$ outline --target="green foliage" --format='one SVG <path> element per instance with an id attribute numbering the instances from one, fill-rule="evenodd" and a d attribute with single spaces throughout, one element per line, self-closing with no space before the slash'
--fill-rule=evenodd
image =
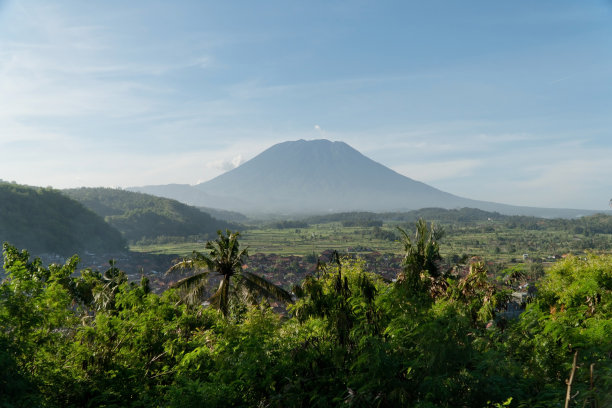
<path id="1" fill-rule="evenodd" d="M 367 332 L 380 332 L 380 314 L 375 302 L 376 296 L 380 289 L 380 278 L 363 272 L 363 263 L 356 263 L 346 260 L 342 262 L 336 252 L 332 265 L 319 264 L 320 278 L 308 276 L 301 285 L 293 289 L 299 301 L 289 308 L 299 321 L 303 323 L 310 318 L 325 318 L 328 323 L 328 329 L 334 336 L 339 344 L 346 345 L 350 340 L 350 334 L 355 325 L 357 320 L 362 320 L 367 326 Z"/>
<path id="2" fill-rule="evenodd" d="M 79 258 L 72 258 L 64 266 L 54 265 L 45 268 L 38 259 L 30 261 L 28 252 L 19 252 L 13 247 L 4 245 L 4 267 L 9 276 L 0 286 L 0 359 L 6 365 L 0 377 L 0 406 L 24 406 L 28 404 L 52 406 L 145 406 L 155 401 L 156 397 L 172 381 L 177 359 L 192 348 L 190 341 L 197 327 L 204 328 L 212 325 L 216 318 L 207 313 L 193 314 L 177 304 L 177 297 L 171 293 L 161 297 L 147 292 L 145 287 L 127 283 L 120 277 L 124 275 L 111 264 L 111 268 L 102 274 L 86 271 L 74 277 Z M 112 287 L 112 302 L 101 303 L 94 295 L 97 289 L 107 289 L 111 280 L 117 282 Z"/>
<path id="3" fill-rule="evenodd" d="M 609 380 L 612 373 L 612 344 L 609 338 L 612 328 L 612 257 L 589 254 L 586 258 L 571 257 L 550 269 L 539 287 L 539 292 L 534 302 L 527 307 L 513 333 L 510 344 L 514 344 L 517 356 L 524 365 L 526 373 L 549 399 L 562 399 L 565 390 L 564 381 L 569 375 L 572 362 L 572 356 L 577 350 L 579 363 L 575 382 L 572 387 L 572 392 L 577 394 L 576 403 L 593 403 L 597 406 L 608 406 L 612 400 L 612 381 Z M 591 390 L 589 366 L 594 363 L 594 388 Z"/>
<path id="4" fill-rule="evenodd" d="M 438 235 L 423 222 L 403 245 L 407 255 L 404 270 L 418 275 L 418 285 L 411 287 L 400 281 L 393 283 L 369 272 L 365 261 L 344 258 L 335 253 L 327 264 L 319 263 L 318 269 L 293 290 L 297 300 L 288 307 L 289 316 L 276 315 L 265 301 L 233 304 L 228 319 L 212 307 L 188 306 L 180 302 L 180 292 L 173 289 L 159 295 L 150 292 L 147 281 L 129 282 L 112 261 L 106 271 L 78 270 L 78 257 L 73 257 L 63 265 L 46 265 L 9 245 L 4 245 L 4 267 L 8 275 L 0 285 L 0 406 L 63 406 L 284 407 L 560 407 L 563 403 L 574 354 L 578 353 L 570 407 L 604 407 L 612 404 L 612 342 L 612 256 L 591 255 L 569 258 L 546 271 L 533 300 L 516 320 L 504 320 L 503 308 L 508 296 L 503 284 L 491 280 L 485 264 L 476 260 L 457 275 L 439 271 Z M 238 235 L 228 231 L 206 246 L 209 252 L 189 260 L 230 278 L 228 292 L 243 277 L 242 261 L 246 253 L 238 244 Z M 517 280 L 519 271 L 510 269 L 503 273 Z"/>
<path id="5" fill-rule="evenodd" d="M 48 188 L 37 188 L 5 183 L 0 183 L 0 242 L 8 242 L 21 247 L 27 247 L 35 253 L 53 253 L 67 256 L 79 252 L 87 251 L 100 252 L 113 252 L 125 250 L 125 242 L 118 231 L 106 224 L 103 219 L 76 201 L 69 199 L 58 191 Z"/>
<path id="6" fill-rule="evenodd" d="M 425 293 L 431 290 L 438 291 L 441 280 L 442 274 L 439 268 L 439 262 L 441 258 L 439 250 L 439 241 L 443 235 L 443 231 L 435 229 L 433 223 L 429 228 L 424 220 L 420 219 L 416 224 L 416 229 L 414 237 L 412 239 L 405 230 L 398 228 L 402 236 L 402 243 L 404 251 L 403 270 L 398 276 L 397 281 L 400 286 L 404 288 L 412 295 L 417 295 Z"/>
<path id="7" fill-rule="evenodd" d="M 18 395 L 16 401 L 39 400 L 43 391 L 36 392 L 32 385 L 37 384 L 40 390 L 46 388 L 47 384 L 62 380 L 63 375 L 61 367 L 47 364 L 48 360 L 67 356 L 66 339 L 76 326 L 77 319 L 69 309 L 71 299 L 68 291 L 64 286 L 64 282 L 75 270 L 77 258 L 72 258 L 64 265 L 45 269 L 38 258 L 31 262 L 27 251 L 18 252 L 14 247 L 4 244 L 3 248 L 4 260 L 4 269 L 9 275 L 0 287 L 0 342 L 5 348 L 0 357 L 7 362 L 7 373 L 3 374 L 2 386 L 10 397 L 28 385 L 30 397 Z M 18 371 L 15 376 L 7 377 L 11 371 Z M 4 401 L 10 404 L 14 401 Z M 0 392 L 0 401 L 3 396 Z"/>
<path id="8" fill-rule="evenodd" d="M 487 270 L 482 261 L 476 261 L 469 264 L 469 273 L 449 287 L 448 295 L 451 300 L 461 303 L 471 320 L 473 324 L 483 326 L 496 318 L 496 314 L 506 305 L 509 300 L 510 292 L 506 290 L 499 290 L 493 283 L 488 281 Z"/>

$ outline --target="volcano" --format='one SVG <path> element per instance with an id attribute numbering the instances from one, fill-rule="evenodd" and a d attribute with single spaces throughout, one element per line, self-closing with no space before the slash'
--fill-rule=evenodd
<path id="1" fill-rule="evenodd" d="M 151 186 L 131 188 L 133 190 L 176 199 L 192 205 L 221 208 L 251 214 L 308 214 L 353 211 L 371 211 L 375 212 L 404 211 L 430 207 L 450 209 L 467 207 L 513 215 L 529 215 L 549 217 L 571 217 L 585 214 L 585 210 L 572 210 L 523 207 L 469 199 L 451 194 L 405 176 L 365 156 L 344 142 L 324 140 L 298 140 L 276 144 L 243 164 L 211 180 L 194 186 L 186 185 Z"/>

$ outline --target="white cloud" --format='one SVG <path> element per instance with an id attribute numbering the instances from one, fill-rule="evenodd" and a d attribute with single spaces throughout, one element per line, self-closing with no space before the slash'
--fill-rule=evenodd
<path id="1" fill-rule="evenodd" d="M 223 171 L 225 172 L 233 169 L 244 163 L 243 156 L 240 154 L 230 159 L 221 160 L 217 160 L 207 163 L 206 167 L 210 168 Z"/>

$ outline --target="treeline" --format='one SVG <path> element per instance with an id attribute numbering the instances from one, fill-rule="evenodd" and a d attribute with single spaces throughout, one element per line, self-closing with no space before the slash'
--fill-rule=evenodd
<path id="1" fill-rule="evenodd" d="M 278 407 L 560 407 L 567 401 L 568 406 L 606 407 L 612 405 L 612 342 L 608 341 L 612 324 L 612 257 L 592 255 L 567 259 L 548 270 L 524 313 L 514 320 L 506 317 L 510 287 L 489 281 L 485 264 L 477 260 L 449 271 L 440 269 L 439 236 L 421 222 L 415 234 L 407 234 L 402 242 L 406 257 L 394 283 L 368 272 L 364 263 L 340 258 L 336 253 L 293 290 L 294 297 L 284 318 L 273 312 L 267 301 L 252 302 L 238 286 L 223 299 L 229 305 L 218 313 L 220 298 L 211 297 L 211 307 L 187 306 L 181 302 L 182 293 L 171 289 L 159 296 L 150 292 L 147 281 L 131 284 L 112 263 L 105 272 L 78 271 L 78 258 L 72 258 L 64 265 L 45 266 L 9 245 L 4 247 L 4 267 L 9 275 L 0 288 L 0 406 L 51 406 Z"/>
<path id="2" fill-rule="evenodd" d="M 107 188 L 80 188 L 63 190 L 65 194 L 81 203 L 104 218 L 111 225 L 119 230 L 128 241 L 133 242 L 145 240 L 154 240 L 158 237 L 167 236 L 185 237 L 196 235 L 213 235 L 217 230 L 229 228 L 238 228 L 237 224 L 217 219 L 195 207 L 189 206 L 174 200 L 124 190 Z"/>
<path id="3" fill-rule="evenodd" d="M 409 223 L 413 223 L 421 219 L 425 219 L 440 223 L 454 223 L 467 224 L 480 221 L 501 220 L 505 219 L 510 216 L 502 215 L 496 212 L 490 212 L 474 208 L 449 209 L 437 208 L 425 208 L 406 212 L 388 212 L 379 214 L 380 218 L 386 221 L 393 221 Z"/>
<path id="4" fill-rule="evenodd" d="M 97 252 L 115 252 L 125 250 L 126 244 L 120 233 L 109 225 L 100 217 L 79 203 L 67 197 L 56 190 L 49 188 L 38 188 L 6 183 L 0 183 L 0 242 L 9 241 L 20 246 L 26 246 L 36 253 L 52 253 L 67 256 L 80 252 L 88 251 Z"/>
<path id="5" fill-rule="evenodd" d="M 488 222 L 502 222 L 503 226 L 509 229 L 536 230 L 551 230 L 566 231 L 578 234 L 590 235 L 599 234 L 612 234 L 612 216 L 605 214 L 596 214 L 573 219 L 557 218 L 552 219 L 527 216 L 513 216 L 471 208 L 452 209 L 432 208 L 426 208 L 418 210 L 403 212 L 388 212 L 382 213 L 358 212 L 339 213 L 309 217 L 303 220 L 309 224 L 315 224 L 333 222 L 340 222 L 344 226 L 354 226 L 367 227 L 382 226 L 383 222 L 409 225 L 421 219 L 426 219 L 443 225 L 476 226 Z"/>
<path id="6" fill-rule="evenodd" d="M 457 223 L 466 224 L 480 221 L 501 220 L 507 219 L 510 216 L 505 216 L 498 213 L 485 211 L 471 208 L 452 209 L 432 208 L 424 208 L 424 209 L 402 212 L 387 212 L 383 213 L 363 212 L 350 212 L 329 214 L 325 215 L 308 217 L 304 220 L 310 224 L 334 222 L 339 222 L 347 226 L 362 226 L 366 227 L 381 226 L 382 222 L 391 222 L 412 224 L 420 219 L 426 219 L 440 223 Z"/>
<path id="7" fill-rule="evenodd" d="M 540 230 L 549 229 L 563 231 L 569 231 L 578 234 L 583 234 L 589 236 L 595 234 L 612 234 L 612 216 L 604 214 L 597 214 L 574 219 L 545 219 L 533 217 L 517 216 L 508 217 L 505 222 L 506 228 L 512 228 L 528 230 Z"/>
<path id="8" fill-rule="evenodd" d="M 317 216 L 313 216 L 303 219 L 309 224 L 317 224 L 333 222 L 339 222 L 346 227 L 367 227 L 382 226 L 382 217 L 378 214 L 370 212 L 345 212 L 343 213 L 337 213 Z"/>
<path id="9" fill-rule="evenodd" d="M 308 223 L 304 221 L 294 220 L 284 220 L 280 221 L 276 221 L 268 224 L 266 226 L 270 228 L 281 229 L 288 229 L 305 228 L 310 227 Z"/>

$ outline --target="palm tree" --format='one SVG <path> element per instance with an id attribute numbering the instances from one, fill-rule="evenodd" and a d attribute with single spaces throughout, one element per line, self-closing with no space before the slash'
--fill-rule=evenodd
<path id="1" fill-rule="evenodd" d="M 93 304 L 98 311 L 104 310 L 111 311 L 115 309 L 115 296 L 119 291 L 121 285 L 128 281 L 127 275 L 116 266 L 116 261 L 112 258 L 109 262 L 110 268 L 101 275 L 100 284 L 95 285 L 92 289 L 93 300 Z"/>
<path id="2" fill-rule="evenodd" d="M 205 248 L 211 252 L 207 254 L 194 251 L 191 257 L 182 260 L 171 267 L 168 272 L 179 270 L 197 270 L 198 272 L 177 282 L 173 286 L 181 289 L 183 302 L 190 304 L 202 303 L 207 285 L 208 278 L 211 272 L 217 273 L 221 279 L 218 289 L 208 300 L 211 306 L 219 310 L 227 317 L 229 312 L 230 295 L 249 304 L 255 304 L 260 297 L 271 298 L 291 303 L 292 297 L 287 291 L 263 278 L 243 269 L 244 262 L 248 256 L 247 248 L 241 249 L 238 240 L 239 232 L 232 232 L 228 230 L 224 233 L 219 230 L 217 239 L 206 243 Z M 235 283 L 231 285 L 233 276 Z"/>
<path id="3" fill-rule="evenodd" d="M 404 229 L 397 227 L 402 235 L 401 240 L 404 250 L 403 271 L 398 275 L 397 282 L 417 292 L 427 289 L 439 290 L 439 283 L 444 286 L 443 275 L 439 267 L 439 261 L 442 259 L 439 252 L 439 241 L 444 235 L 444 230 L 436 230 L 433 224 L 429 227 L 423 219 L 419 219 L 416 224 L 416 232 L 412 239 Z"/>

